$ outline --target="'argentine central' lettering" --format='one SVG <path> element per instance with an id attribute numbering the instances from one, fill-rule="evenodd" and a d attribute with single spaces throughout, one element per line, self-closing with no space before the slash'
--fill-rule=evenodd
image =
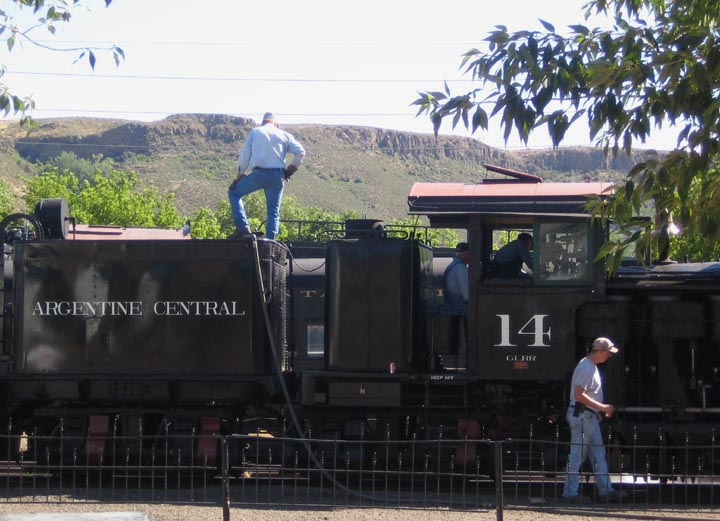
<path id="1" fill-rule="evenodd" d="M 138 316 L 143 314 L 143 301 L 98 301 L 94 302 L 82 301 L 45 301 L 34 304 L 32 315 L 37 316 L 86 316 L 93 317 L 116 316 Z M 246 314 L 245 310 L 239 310 L 237 301 L 158 301 L 153 304 L 151 313 L 161 316 L 242 316 Z"/>
<path id="2" fill-rule="evenodd" d="M 205 301 L 159 301 L 154 304 L 153 310 L 156 315 L 175 316 L 242 316 L 246 311 L 238 312 L 237 307 L 237 302 L 233 301 L 229 302 Z"/>

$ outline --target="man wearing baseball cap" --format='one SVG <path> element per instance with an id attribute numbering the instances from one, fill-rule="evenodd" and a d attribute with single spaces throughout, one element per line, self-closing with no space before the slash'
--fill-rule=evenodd
<path id="1" fill-rule="evenodd" d="M 232 215 L 236 228 L 228 238 L 235 239 L 251 234 L 242 199 L 246 195 L 261 189 L 265 192 L 267 211 L 266 232 L 265 237 L 274 240 L 279 231 L 280 208 L 285 181 L 298 169 L 305 155 L 305 150 L 291 134 L 278 128 L 277 121 L 272 113 L 268 112 L 264 114 L 261 126 L 255 128 L 250 131 L 238 157 L 238 175 L 229 187 L 228 194 Z M 293 161 L 286 167 L 286 156 L 289 152 L 293 157 Z M 248 170 L 252 171 L 248 174 L 244 173 Z"/>
<path id="2" fill-rule="evenodd" d="M 600 426 L 601 414 L 611 418 L 614 411 L 614 405 L 604 403 L 602 385 L 598 365 L 605 362 L 619 351 L 612 340 L 605 337 L 599 337 L 593 341 L 587 354 L 577 365 L 573 373 L 570 389 L 570 405 L 566 416 L 571 432 L 571 443 L 563 494 L 563 500 L 570 502 L 583 502 L 584 498 L 579 493 L 579 469 L 589 454 L 595 474 L 595 484 L 600 501 L 618 501 L 627 495 L 625 491 L 614 490 L 610 482 Z"/>

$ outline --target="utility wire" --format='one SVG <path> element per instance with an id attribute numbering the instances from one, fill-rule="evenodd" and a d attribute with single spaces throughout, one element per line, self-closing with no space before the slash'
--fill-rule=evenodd
<path id="1" fill-rule="evenodd" d="M 419 83 L 442 82 L 447 81 L 453 83 L 474 83 L 473 79 L 459 79 L 445 80 L 421 78 L 415 79 L 387 78 L 380 79 L 360 78 L 285 78 L 241 77 L 209 77 L 188 76 L 134 75 L 87 73 L 73 73 L 26 71 L 16 71 L 7 69 L 4 73 L 8 76 L 15 75 L 86 78 L 137 79 L 183 81 L 221 81 L 244 82 L 266 82 L 289 83 Z"/>
<path id="2" fill-rule="evenodd" d="M 85 109 L 59 108 L 47 107 L 34 109 L 34 112 L 60 112 L 73 114 L 94 113 L 123 114 L 171 115 L 182 114 L 187 114 L 187 112 L 179 111 L 154 111 L 132 110 Z M 340 113 L 336 112 L 330 113 L 292 113 L 284 112 L 275 114 L 285 117 L 390 117 L 416 117 L 416 110 L 404 113 Z M 236 112 L 233 113 L 223 113 L 223 115 L 245 118 L 249 117 Z M 303 123 L 289 123 L 293 125 L 299 125 Z M 245 113 L 251 113 L 254 111 L 249 111 Z"/>
<path id="3" fill-rule="evenodd" d="M 422 46 L 435 48 L 439 46 L 463 46 L 478 47 L 478 41 L 459 41 L 453 42 L 449 41 L 411 40 L 357 40 L 353 41 L 337 40 L 300 41 L 291 39 L 287 40 L 274 39 L 262 42 L 263 47 L 272 45 L 284 47 L 288 45 L 297 46 L 320 46 L 332 48 L 339 46 L 357 46 L 380 47 L 386 48 L 392 45 L 417 47 Z M 119 41 L 61 40 L 34 39 L 34 42 L 49 45 L 67 44 L 83 47 L 111 46 L 116 45 L 120 47 L 139 46 L 184 46 L 199 47 L 203 46 L 214 47 L 257 47 L 259 42 L 250 40 L 229 42 L 225 41 L 208 42 L 198 41 Z M 7 38 L 0 38 L 0 42 L 5 42 Z"/>

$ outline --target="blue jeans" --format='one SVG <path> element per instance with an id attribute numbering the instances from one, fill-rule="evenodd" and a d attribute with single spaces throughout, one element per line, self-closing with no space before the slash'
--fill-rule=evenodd
<path id="1" fill-rule="evenodd" d="M 589 454 L 595 475 L 595 485 L 599 495 L 605 495 L 612 491 L 612 487 L 610 483 L 602 436 L 598 416 L 595 412 L 582 411 L 578 416 L 574 416 L 574 410 L 571 406 L 568 410 L 566 418 L 571 430 L 571 444 L 567 467 L 563 496 L 568 497 L 579 495 L 579 469 Z"/>
<path id="2" fill-rule="evenodd" d="M 280 208 L 284 186 L 284 173 L 282 169 L 264 169 L 256 168 L 248 175 L 239 180 L 233 190 L 228 191 L 228 196 L 235 226 L 240 229 L 250 229 L 242 200 L 244 196 L 258 190 L 263 189 L 265 193 L 267 212 L 266 232 L 265 236 L 269 239 L 275 239 L 279 231 Z"/>

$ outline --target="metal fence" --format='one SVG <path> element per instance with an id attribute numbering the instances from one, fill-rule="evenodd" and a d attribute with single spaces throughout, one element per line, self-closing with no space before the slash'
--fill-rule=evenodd
<path id="1" fill-rule="evenodd" d="M 260 431 L 250 435 L 187 435 L 79 437 L 62 435 L 62 429 L 50 437 L 26 433 L 1 435 L 4 461 L 0 461 L 0 502 L 52 502 L 165 503 L 222 505 L 225 519 L 230 519 L 232 506 L 328 507 L 481 510 L 495 509 L 500 520 L 505 508 L 566 508 L 562 494 L 569 443 L 558 440 L 523 439 L 498 441 L 437 439 L 427 440 L 302 439 L 272 436 Z M 713 432 L 709 446 L 608 445 L 607 458 L 610 463 L 610 477 L 615 487 L 626 493 L 611 506 L 632 509 L 720 510 L 720 446 Z M 586 465 L 581 470 L 581 490 L 586 502 L 572 504 L 573 509 L 603 510 L 610 506 L 610 500 L 595 495 L 593 469 Z"/>

